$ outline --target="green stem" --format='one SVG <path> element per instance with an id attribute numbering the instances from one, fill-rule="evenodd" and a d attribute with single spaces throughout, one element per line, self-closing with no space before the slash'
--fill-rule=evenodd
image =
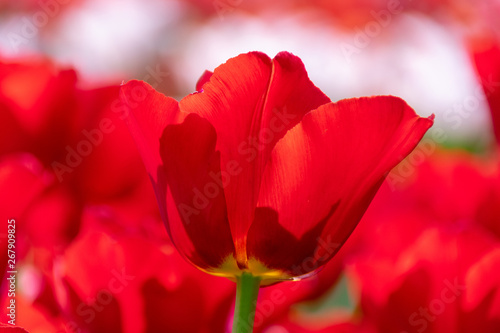
<path id="1" fill-rule="evenodd" d="M 235 308 L 232 333 L 252 333 L 253 331 L 255 312 L 260 284 L 260 278 L 253 276 L 251 273 L 243 272 L 241 276 L 236 278 L 237 287 Z"/>

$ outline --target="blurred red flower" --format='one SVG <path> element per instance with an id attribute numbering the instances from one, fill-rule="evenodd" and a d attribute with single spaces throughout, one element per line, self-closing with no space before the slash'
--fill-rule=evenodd
<path id="1" fill-rule="evenodd" d="M 497 141 L 500 145 L 500 40 L 490 36 L 482 36 L 481 38 L 477 38 L 470 44 L 470 50 L 477 73 L 482 86 L 490 108 L 494 131 Z"/>
<path id="2" fill-rule="evenodd" d="M 499 286 L 498 287 L 499 246 L 490 236 L 477 229 L 458 232 L 444 228 L 426 228 L 408 245 L 400 248 L 398 255 L 392 256 L 381 251 L 380 247 L 370 247 L 371 252 L 357 258 L 350 268 L 350 278 L 359 282 L 361 289 L 361 309 L 363 313 L 363 321 L 377 332 L 391 333 L 410 332 L 469 332 L 478 329 L 482 332 L 497 332 L 500 327 Z M 402 220 L 389 221 L 393 226 Z"/>
<path id="3" fill-rule="evenodd" d="M 0 61 L 0 100 L 2 128 L 0 136 L 0 166 L 2 173 L 0 184 L 4 198 L 0 207 L 1 218 L 19 217 L 19 232 L 22 238 L 28 236 L 28 246 L 41 246 L 56 252 L 76 235 L 81 212 L 90 204 L 117 203 L 135 195 L 146 179 L 141 172 L 141 160 L 119 111 L 112 104 L 118 101 L 118 86 L 111 86 L 94 89 L 82 89 L 74 71 L 60 69 L 49 61 L 38 59 L 6 63 Z"/>
<path id="4" fill-rule="evenodd" d="M 52 325 L 51 317 L 59 311 L 51 285 L 54 262 L 66 249 L 80 232 L 82 220 L 89 210 L 118 219 L 122 225 L 135 231 L 140 224 L 143 228 L 160 224 L 149 181 L 142 171 L 141 159 L 118 109 L 113 108 L 113 103 L 118 101 L 118 85 L 92 89 L 82 88 L 73 70 L 61 70 L 49 61 L 36 59 L 13 62 L 0 62 L 0 118 L 2 122 L 0 149 L 0 217 L 4 220 L 16 219 L 16 266 L 21 277 L 27 271 L 33 271 L 40 275 L 40 284 L 20 283 L 17 298 L 22 313 L 29 319 L 28 324 L 40 321 Z M 42 315 L 35 311 L 24 312 L 23 302 L 29 304 L 32 300 L 47 311 Z M 5 269 L 7 250 L 1 254 L 0 267 Z M 0 237 L 0 245 L 5 250 L 7 234 L 3 233 Z M 7 299 L 6 293 L 1 295 L 2 300 Z"/>
<path id="5" fill-rule="evenodd" d="M 353 260 L 350 269 L 353 280 L 358 281 L 361 289 L 361 306 L 364 321 L 369 324 L 378 332 L 467 332 L 476 330 L 493 333 L 500 329 L 500 291 L 498 270 L 500 263 L 499 257 L 500 244 L 497 237 L 476 218 L 476 214 L 488 192 L 487 184 L 494 178 L 486 172 L 491 167 L 487 164 L 481 165 L 471 158 L 467 159 L 460 154 L 440 153 L 438 157 L 419 168 L 417 181 L 408 188 L 391 193 L 387 190 L 383 196 L 402 197 L 405 203 L 388 207 L 383 211 L 368 213 L 365 221 L 369 226 L 365 240 L 369 243 L 363 254 Z M 472 199 L 471 204 L 464 206 L 466 198 Z M 385 242 L 376 241 L 385 236 Z M 457 207 L 454 214 L 452 206 Z"/>
<path id="6" fill-rule="evenodd" d="M 0 332 L 13 333 L 27 333 L 27 331 L 20 327 L 10 325 L 6 324 L 0 323 Z"/>
<path id="7" fill-rule="evenodd" d="M 101 87 L 94 89 L 83 89 L 74 70 L 62 70 L 47 60 L 33 59 L 20 62 L 0 62 L 0 104 L 2 111 L 0 115 L 4 130 L 0 134 L 0 155 L 23 152 L 32 154 L 38 158 L 45 168 L 52 170 L 58 182 L 70 183 L 71 187 L 78 187 L 78 194 L 85 199 L 95 200 L 115 196 L 134 185 L 140 176 L 140 171 L 142 167 L 136 149 L 126 148 L 134 144 L 122 119 L 123 115 L 114 105 L 118 98 L 118 86 Z M 110 152 L 120 150 L 113 159 L 108 159 Z M 126 173 L 123 164 L 128 166 Z"/>
<path id="8" fill-rule="evenodd" d="M 79 238 L 74 241 L 56 267 L 55 282 L 56 294 L 67 322 L 87 332 L 158 332 L 162 331 L 175 332 L 223 332 L 234 294 L 231 282 L 207 276 L 186 263 L 169 243 L 161 239 L 155 239 L 121 228 L 112 231 L 107 228 L 102 228 L 103 222 L 97 220 L 89 223 Z"/>
<path id="9" fill-rule="evenodd" d="M 37 270 L 22 268 L 24 285 L 16 295 L 17 324 L 33 332 L 153 332 L 166 331 L 170 332 L 201 333 L 223 332 L 227 322 L 234 296 L 233 284 L 227 280 L 208 276 L 183 260 L 168 240 L 161 224 L 136 230 L 132 230 L 114 217 L 103 216 L 97 211 L 88 211 L 82 222 L 82 227 L 77 238 L 69 245 L 63 255 L 54 258 L 54 269 L 48 274 L 40 274 Z"/>
<path id="10" fill-rule="evenodd" d="M 262 53 L 252 52 L 229 60 L 214 71 L 213 75 L 205 74 L 198 84 L 199 91 L 178 102 L 157 92 L 144 82 L 132 81 L 122 87 L 123 107 L 130 113 L 127 119 L 155 188 L 161 212 L 172 240 L 179 251 L 198 267 L 213 274 L 234 277 L 246 271 L 271 281 L 300 276 L 312 272 L 326 263 L 339 249 L 354 229 L 389 170 L 412 150 L 432 123 L 432 119 L 421 119 L 403 100 L 393 97 L 377 97 L 343 100 L 333 104 L 310 80 L 300 59 L 286 52 L 280 53 L 272 60 Z"/>
<path id="11" fill-rule="evenodd" d="M 346 262 L 346 273 L 359 299 L 358 312 L 352 315 L 353 325 L 341 324 L 348 332 L 464 332 L 478 331 L 492 333 L 500 330 L 500 287 L 499 283 L 500 249 L 498 234 L 482 220 L 483 214 L 478 214 L 490 200 L 490 185 L 499 185 L 494 181 L 498 176 L 497 159 L 477 157 L 465 152 L 438 150 L 414 168 L 414 172 L 396 187 L 386 184 L 381 187 L 355 233 L 359 245 Z M 308 322 L 299 317 L 290 316 L 274 323 L 276 327 L 284 326 L 291 332 L 331 332 L 340 325 L 330 317 L 320 316 L 315 322 L 324 324 L 308 328 Z"/>

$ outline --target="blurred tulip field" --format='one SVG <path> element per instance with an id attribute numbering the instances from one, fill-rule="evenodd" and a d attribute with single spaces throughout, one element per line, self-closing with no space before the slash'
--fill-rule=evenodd
<path id="1" fill-rule="evenodd" d="M 253 331 L 232 331 L 237 281 L 248 272 L 257 276 L 261 287 L 251 314 L 255 333 L 499 333 L 500 329 L 500 0 L 274 0 L 0 0 L 0 332 L 61 333 L 224 333 Z M 212 198 L 206 186 L 218 183 Z"/>

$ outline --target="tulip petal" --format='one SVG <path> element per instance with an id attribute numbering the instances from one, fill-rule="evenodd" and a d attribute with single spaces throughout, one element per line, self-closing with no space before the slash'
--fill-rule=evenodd
<path id="1" fill-rule="evenodd" d="M 298 123 L 306 113 L 330 101 L 309 79 L 300 59 L 286 52 L 280 53 L 272 60 L 262 53 L 254 52 L 244 54 L 230 60 L 216 69 L 208 82 L 203 85 L 203 92 L 190 95 L 180 101 L 181 110 L 188 113 L 196 113 L 210 121 L 216 130 L 218 139 L 216 149 L 220 151 L 221 159 L 221 171 L 230 173 L 228 169 L 237 165 L 240 172 L 231 175 L 231 180 L 224 190 L 227 203 L 228 216 L 239 265 L 244 267 L 247 263 L 246 248 L 246 234 L 252 222 L 259 191 L 261 177 L 266 163 L 275 144 L 287 131 Z"/>
<path id="2" fill-rule="evenodd" d="M 258 221 L 254 222 L 249 233 L 254 239 L 249 240 L 248 253 L 270 267 L 284 270 L 296 275 L 290 266 L 278 264 L 292 262 L 301 267 L 302 274 L 312 271 L 327 262 L 339 249 L 356 226 L 388 172 L 408 154 L 412 151 L 432 123 L 432 119 L 419 118 L 411 108 L 401 99 L 388 96 L 350 99 L 324 105 L 306 115 L 300 123 L 286 134 L 275 147 L 263 177 L 258 206 L 273 209 L 278 213 L 280 225 L 298 240 L 314 237 L 317 245 L 313 250 L 309 246 L 298 249 L 285 243 L 280 228 L 268 228 Z M 324 227 L 311 234 L 326 217 L 328 221 Z M 274 253 L 267 253 L 261 249 L 275 248 Z M 265 239 L 259 236 L 267 232 Z"/>
<path id="3" fill-rule="evenodd" d="M 159 140 L 165 127 L 169 124 L 176 123 L 182 118 L 177 101 L 156 91 L 147 83 L 140 81 L 132 80 L 121 87 L 120 96 L 122 104 L 122 113 L 120 117 L 126 122 L 139 150 L 147 171 L 153 183 L 161 214 L 168 228 L 168 223 L 166 219 L 166 205 L 164 199 L 166 195 L 166 183 L 158 178 L 158 169 L 162 163 L 160 155 L 160 144 Z"/>
<path id="4" fill-rule="evenodd" d="M 223 264 L 224 259 L 234 254 L 234 249 L 228 221 L 224 193 L 225 177 L 221 174 L 220 163 L 220 153 L 215 148 L 217 138 L 215 130 L 209 122 L 192 113 L 185 120 L 182 124 L 167 126 L 160 140 L 160 149 L 163 162 L 163 170 L 158 174 L 164 174 L 169 188 L 166 199 L 173 209 L 169 209 L 168 215 L 170 223 L 169 231 L 173 241 L 182 254 L 183 253 L 196 265 L 202 268 L 216 268 Z"/>
<path id="5" fill-rule="evenodd" d="M 160 144 L 159 140 L 165 127 L 169 124 L 176 123 L 180 116 L 179 112 L 178 102 L 174 99 L 166 96 L 156 91 L 147 83 L 140 81 L 132 80 L 121 87 L 120 97 L 124 105 L 124 111 L 123 118 L 127 123 L 132 134 L 137 144 L 147 170 L 151 177 L 155 180 L 157 179 L 156 175 L 157 169 L 161 164 L 161 159 L 159 151 Z"/>

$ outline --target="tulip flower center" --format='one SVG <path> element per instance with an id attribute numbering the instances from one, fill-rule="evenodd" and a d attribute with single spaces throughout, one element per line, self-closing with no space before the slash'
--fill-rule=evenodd
<path id="1" fill-rule="evenodd" d="M 273 269 L 266 266 L 261 262 L 254 258 L 250 258 L 245 269 L 240 268 L 233 256 L 228 256 L 218 268 L 214 269 L 200 269 L 207 273 L 213 275 L 227 278 L 233 281 L 235 281 L 243 275 L 246 274 L 250 274 L 261 281 L 261 286 L 265 286 L 273 284 L 279 281 L 294 279 L 289 274 L 281 270 Z"/>

